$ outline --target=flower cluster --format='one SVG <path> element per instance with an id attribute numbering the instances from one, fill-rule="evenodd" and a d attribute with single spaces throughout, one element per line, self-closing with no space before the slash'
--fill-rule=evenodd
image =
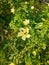
<path id="1" fill-rule="evenodd" d="M 26 38 L 30 38 L 31 35 L 29 33 L 29 28 L 27 27 L 25 28 L 20 28 L 20 32 L 18 33 L 18 37 L 22 37 L 22 41 L 23 39 L 25 42 Z M 24 23 L 23 21 L 24 25 L 28 25 L 29 24 L 29 20 L 25 19 Z"/>

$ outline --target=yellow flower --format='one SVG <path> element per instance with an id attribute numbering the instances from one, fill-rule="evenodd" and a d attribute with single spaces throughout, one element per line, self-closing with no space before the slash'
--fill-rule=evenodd
<path id="1" fill-rule="evenodd" d="M 16 65 L 14 63 L 10 63 L 9 65 Z"/>
<path id="2" fill-rule="evenodd" d="M 26 4 L 28 4 L 27 0 L 25 3 Z"/>
<path id="3" fill-rule="evenodd" d="M 20 32 L 18 33 L 18 37 L 22 37 L 22 38 L 25 42 L 26 38 L 30 38 L 29 29 L 27 28 L 20 28 Z"/>
<path id="4" fill-rule="evenodd" d="M 47 60 L 48 65 L 49 64 L 49 60 Z"/>
<path id="5" fill-rule="evenodd" d="M 34 9 L 34 6 L 31 6 L 31 9 Z"/>
<path id="6" fill-rule="evenodd" d="M 24 28 L 20 28 L 20 32 L 18 33 L 18 37 L 22 36 L 24 33 Z"/>
<path id="7" fill-rule="evenodd" d="M 36 51 L 33 51 L 32 53 L 35 57 L 36 55 Z"/>
<path id="8" fill-rule="evenodd" d="M 11 11 L 14 15 L 15 9 L 14 8 L 15 7 L 11 8 Z"/>
<path id="9" fill-rule="evenodd" d="M 25 42 L 26 38 L 30 38 L 30 34 L 27 34 L 27 33 L 23 35 L 22 38 Z"/>
<path id="10" fill-rule="evenodd" d="M 49 7 L 49 2 L 48 5 Z"/>
<path id="11" fill-rule="evenodd" d="M 25 19 L 24 23 L 23 21 L 24 25 L 28 25 L 29 23 L 29 19 Z"/>

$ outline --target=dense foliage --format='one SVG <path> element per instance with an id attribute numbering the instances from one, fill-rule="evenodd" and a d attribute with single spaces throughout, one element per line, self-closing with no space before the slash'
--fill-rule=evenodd
<path id="1" fill-rule="evenodd" d="M 49 65 L 49 5 L 48 0 L 47 1 L 43 0 L 44 1 L 40 0 L 0 0 L 0 65 Z"/>

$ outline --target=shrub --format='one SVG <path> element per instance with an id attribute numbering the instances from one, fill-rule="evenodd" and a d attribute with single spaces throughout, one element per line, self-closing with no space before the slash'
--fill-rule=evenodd
<path id="1" fill-rule="evenodd" d="M 1 0 L 0 6 L 2 3 L 1 9 L 2 13 L 0 13 L 0 17 L 1 15 L 0 19 L 1 23 L 0 21 L 0 32 L 1 30 L 0 35 L 0 65 L 48 65 L 49 63 L 49 6 L 48 2 L 47 4 L 40 2 L 38 1 L 40 0 L 26 0 L 28 1 L 24 0 L 4 0 L 4 3 L 7 3 L 4 5 L 2 1 Z M 4 9 L 5 6 L 5 10 Z"/>

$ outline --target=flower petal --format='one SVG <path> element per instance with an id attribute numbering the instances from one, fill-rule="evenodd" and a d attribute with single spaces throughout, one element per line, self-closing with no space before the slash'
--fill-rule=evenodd
<path id="1" fill-rule="evenodd" d="M 22 40 L 26 41 L 24 40 L 26 40 L 26 36 L 24 36 L 26 35 L 22 36 Z"/>
<path id="2" fill-rule="evenodd" d="M 29 38 L 30 38 L 31 35 L 29 34 L 28 33 L 26 37 Z"/>

